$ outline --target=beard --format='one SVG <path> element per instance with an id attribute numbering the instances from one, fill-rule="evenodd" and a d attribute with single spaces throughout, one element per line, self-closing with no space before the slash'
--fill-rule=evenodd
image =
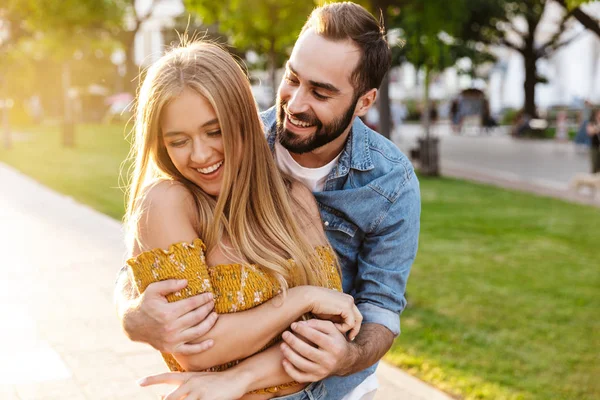
<path id="1" fill-rule="evenodd" d="M 303 113 L 293 114 L 294 118 L 315 127 L 315 132 L 305 138 L 283 127 L 286 116 L 285 107 L 287 103 L 281 101 L 279 97 L 277 99 L 277 137 L 280 143 L 284 148 L 293 153 L 300 154 L 308 153 L 333 141 L 342 135 L 348 126 L 352 123 L 356 106 L 358 101 L 358 97 L 354 97 L 350 105 L 339 117 L 334 119 L 331 123 L 325 125 L 312 113 Z"/>

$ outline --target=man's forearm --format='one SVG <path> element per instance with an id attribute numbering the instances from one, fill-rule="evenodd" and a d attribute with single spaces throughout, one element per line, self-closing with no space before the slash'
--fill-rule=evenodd
<path id="1" fill-rule="evenodd" d="M 138 295 L 128 279 L 128 276 L 125 270 L 121 270 L 118 275 L 115 287 L 114 296 L 114 300 L 117 311 L 118 317 L 121 322 L 124 331 L 131 340 L 136 340 L 133 334 L 127 325 L 127 318 L 131 310 L 131 303 Z"/>
<path id="2" fill-rule="evenodd" d="M 350 359 L 345 370 L 338 371 L 338 375 L 345 376 L 364 370 L 377 362 L 383 357 L 392 346 L 394 339 L 394 334 L 385 326 L 373 323 L 363 324 L 360 332 L 350 346 L 351 350 Z"/>

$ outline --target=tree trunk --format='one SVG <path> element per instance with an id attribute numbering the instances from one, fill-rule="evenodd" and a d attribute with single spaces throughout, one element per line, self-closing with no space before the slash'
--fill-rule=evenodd
<path id="1" fill-rule="evenodd" d="M 75 147 L 75 131 L 72 104 L 69 92 L 71 85 L 71 70 L 68 61 L 63 63 L 63 72 L 62 74 L 64 103 L 63 106 L 63 146 L 68 147 Z"/>
<path id="2" fill-rule="evenodd" d="M 381 85 L 379 92 L 379 105 L 378 103 L 380 120 L 379 133 L 385 137 L 389 139 L 390 138 L 391 130 L 390 100 L 389 95 L 389 73 L 387 73 L 384 78 Z"/>
<path id="3" fill-rule="evenodd" d="M 439 176 L 440 171 L 439 166 L 439 155 L 438 146 L 439 142 L 437 137 L 432 137 L 431 134 L 430 124 L 431 120 L 430 115 L 430 90 L 431 70 L 427 67 L 425 67 L 424 100 L 425 105 L 423 109 L 422 118 L 422 122 L 424 129 L 424 137 L 418 138 L 419 148 L 419 163 L 420 171 L 423 175 L 432 176 Z"/>
<path id="4" fill-rule="evenodd" d="M 524 57 L 525 71 L 524 92 L 525 96 L 524 105 L 524 113 L 529 116 L 533 118 L 537 117 L 537 113 L 535 101 L 535 91 L 537 80 L 536 59 L 534 55 L 530 54 L 526 54 Z"/>
<path id="5" fill-rule="evenodd" d="M 537 27 L 541 19 L 542 13 L 537 14 L 532 14 L 527 16 L 528 33 L 524 40 L 524 44 L 521 50 L 522 55 L 524 59 L 525 76 L 524 87 L 524 105 L 523 109 L 526 116 L 533 118 L 537 118 L 537 112 L 535 100 L 535 94 L 536 84 L 538 83 L 537 68 L 536 64 L 539 56 L 536 54 L 535 39 Z"/>
<path id="6" fill-rule="evenodd" d="M 430 83 L 431 73 L 429 67 L 425 67 L 424 97 L 424 105 L 421 117 L 421 120 L 424 131 L 424 136 L 428 141 L 430 137 L 430 124 L 431 120 L 430 99 Z"/>
<path id="7" fill-rule="evenodd" d="M 379 133 L 385 137 L 390 139 L 391 129 L 390 102 L 389 93 L 389 71 L 387 72 L 383 80 L 379 89 L 379 102 L 378 106 L 379 112 Z M 388 0 L 379 0 L 375 2 L 376 12 L 381 11 L 381 18 L 387 34 L 388 24 Z"/>
<path id="8" fill-rule="evenodd" d="M 8 99 L 4 99 L 4 101 L 0 99 L 0 105 L 2 105 L 2 121 L 4 137 L 4 148 L 9 150 L 12 146 L 11 135 L 9 115 L 10 111 L 9 103 Z"/>
<path id="9" fill-rule="evenodd" d="M 3 83 L 2 76 L 0 76 L 0 109 L 2 112 L 3 139 L 4 148 L 9 150 L 12 146 L 10 127 L 9 118 L 9 103 L 8 98 L 2 98 L 2 89 Z"/>
<path id="10" fill-rule="evenodd" d="M 523 51 L 524 65 L 525 70 L 524 93 L 525 97 L 523 110 L 525 114 L 532 118 L 537 117 L 537 113 L 535 101 L 535 92 L 537 81 L 537 69 L 536 65 L 537 59 L 533 45 L 531 42 L 531 47 L 528 43 Z"/>
<path id="11" fill-rule="evenodd" d="M 140 26 L 138 23 L 133 31 L 125 33 L 124 47 L 125 57 L 125 65 L 124 90 L 129 93 L 136 95 L 139 82 L 139 68 L 135 62 L 135 39 Z"/>
<path id="12" fill-rule="evenodd" d="M 275 49 L 275 40 L 271 38 L 270 45 L 268 56 L 268 70 L 269 76 L 272 92 L 272 100 L 270 105 L 274 104 L 277 94 L 277 86 L 278 88 L 276 73 L 277 64 L 276 66 L 277 59 L 276 61 L 277 55 Z"/>

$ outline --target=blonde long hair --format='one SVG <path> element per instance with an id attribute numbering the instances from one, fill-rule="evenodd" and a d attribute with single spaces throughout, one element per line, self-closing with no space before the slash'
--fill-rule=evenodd
<path id="1" fill-rule="evenodd" d="M 220 245 L 226 253 L 242 263 L 256 264 L 276 277 L 285 290 L 292 281 L 297 285 L 306 284 L 324 286 L 325 275 L 313 247 L 302 233 L 291 206 L 290 183 L 286 182 L 277 168 L 265 138 L 262 125 L 246 74 L 229 53 L 216 44 L 200 41 L 173 49 L 150 67 L 139 92 L 136 108 L 134 135 L 130 156 L 133 169 L 127 197 L 125 223 L 131 243 L 139 242 L 138 224 L 145 191 L 155 180 L 166 179 L 180 182 L 192 193 L 198 213 L 197 232 L 209 250 Z M 172 99 L 178 96 L 187 87 L 205 98 L 215 110 L 222 133 L 225 159 L 223 180 L 219 196 L 215 199 L 204 192 L 196 185 L 184 177 L 174 166 L 163 143 L 160 128 L 160 117 L 163 107 Z M 231 248 L 224 248 L 221 239 L 226 234 L 231 243 Z"/>

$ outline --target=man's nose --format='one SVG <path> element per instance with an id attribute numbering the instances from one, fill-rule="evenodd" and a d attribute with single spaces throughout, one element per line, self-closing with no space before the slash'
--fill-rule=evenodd
<path id="1" fill-rule="evenodd" d="M 287 111 L 292 114 L 299 114 L 307 111 L 309 107 L 308 108 L 308 103 L 306 97 L 305 91 L 301 88 L 295 88 L 290 91 L 290 97 L 287 103 Z"/>

